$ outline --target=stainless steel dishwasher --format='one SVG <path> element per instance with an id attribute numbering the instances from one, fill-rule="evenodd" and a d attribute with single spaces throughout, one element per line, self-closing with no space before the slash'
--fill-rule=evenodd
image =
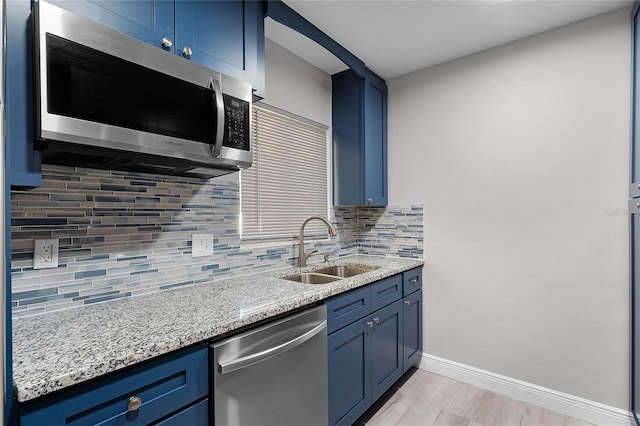
<path id="1" fill-rule="evenodd" d="M 211 345 L 212 351 L 214 425 L 218 426 L 231 425 L 247 426 L 268 425 L 279 426 L 328 425 L 328 392 L 326 306 L 318 306 Z"/>

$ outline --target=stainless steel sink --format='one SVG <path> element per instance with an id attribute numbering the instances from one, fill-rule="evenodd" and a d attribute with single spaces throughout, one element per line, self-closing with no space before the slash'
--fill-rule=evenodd
<path id="1" fill-rule="evenodd" d="M 340 266 L 336 266 L 319 269 L 313 272 L 298 274 L 286 277 L 283 279 L 299 282 L 306 284 L 327 284 L 341 279 L 350 277 L 365 273 L 376 269 L 378 268 L 366 268 L 342 265 Z"/>
<path id="2" fill-rule="evenodd" d="M 283 278 L 292 281 L 300 282 L 304 284 L 325 284 L 333 282 L 341 279 L 340 277 L 320 274 L 316 273 L 304 273 L 300 274 L 286 277 Z"/>
<path id="3" fill-rule="evenodd" d="M 340 266 L 335 266 L 321 269 L 315 271 L 315 273 L 335 276 L 343 278 L 346 278 L 372 271 L 378 268 L 367 268 L 351 266 L 342 265 Z"/>

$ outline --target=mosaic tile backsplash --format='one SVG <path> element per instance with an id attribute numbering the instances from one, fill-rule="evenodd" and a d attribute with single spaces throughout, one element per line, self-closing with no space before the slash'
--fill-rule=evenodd
<path id="1" fill-rule="evenodd" d="M 237 173 L 208 180 L 45 165 L 43 169 L 43 187 L 24 192 L 14 191 L 11 198 L 12 282 L 12 310 L 14 317 L 38 314 L 235 276 L 295 265 L 298 246 L 296 242 L 274 246 L 241 243 L 239 232 L 240 190 Z M 361 254 L 419 258 L 423 256 L 423 206 L 378 208 L 333 208 L 330 219 L 336 226 L 338 236 L 325 240 L 306 242 L 307 250 L 318 249 L 309 261 L 320 261 L 325 253 L 333 257 Z M 33 239 L 59 238 L 59 268 L 33 270 Z M 214 237 L 214 256 L 191 258 L 191 236 L 195 233 L 212 233 Z"/>

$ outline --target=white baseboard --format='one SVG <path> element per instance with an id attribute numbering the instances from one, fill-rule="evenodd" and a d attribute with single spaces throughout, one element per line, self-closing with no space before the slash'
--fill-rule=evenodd
<path id="1" fill-rule="evenodd" d="M 418 368 L 463 382 L 522 401 L 591 423 L 604 426 L 625 426 L 636 425 L 630 412 L 617 408 L 526 382 L 431 355 L 424 354 Z"/>

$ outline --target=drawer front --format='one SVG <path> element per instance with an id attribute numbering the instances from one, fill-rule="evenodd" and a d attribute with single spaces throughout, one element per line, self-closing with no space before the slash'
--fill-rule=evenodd
<path id="1" fill-rule="evenodd" d="M 343 294 L 328 300 L 326 304 L 327 306 L 327 321 L 328 327 L 327 331 L 329 334 L 371 313 L 370 286 L 365 287 Z"/>
<path id="2" fill-rule="evenodd" d="M 403 296 L 406 296 L 422 288 L 422 267 L 418 267 L 403 273 Z"/>
<path id="3" fill-rule="evenodd" d="M 158 423 L 157 426 L 179 426 L 192 425 L 197 426 L 201 425 L 204 426 L 209 424 L 209 400 L 206 399 L 190 407 L 185 409 L 170 417 Z"/>
<path id="4" fill-rule="evenodd" d="M 146 425 L 174 412 L 208 394 L 208 346 L 182 351 L 175 355 L 112 376 L 45 399 L 37 403 L 26 406 L 21 418 L 21 426 L 38 425 L 72 425 L 76 426 L 93 425 Z M 130 399 L 135 397 L 141 400 L 140 406 L 134 411 L 129 411 Z"/>
<path id="5" fill-rule="evenodd" d="M 398 300 L 402 297 L 403 279 L 403 274 L 398 274 L 375 283 L 371 285 L 371 310 L 374 311 L 390 304 Z"/>

